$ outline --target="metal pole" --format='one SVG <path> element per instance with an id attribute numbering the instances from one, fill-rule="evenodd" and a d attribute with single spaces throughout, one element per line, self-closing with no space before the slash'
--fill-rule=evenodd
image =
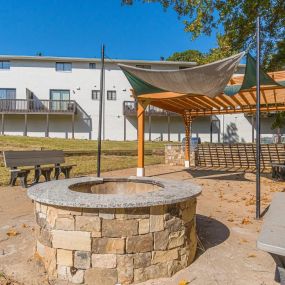
<path id="1" fill-rule="evenodd" d="M 102 45 L 101 52 L 101 69 L 100 88 L 100 95 L 99 110 L 99 114 L 98 137 L 98 144 L 97 163 L 97 177 L 100 177 L 101 165 L 101 142 L 102 124 L 102 115 L 103 99 L 104 81 L 104 59 L 105 47 L 106 46 Z"/>
<path id="2" fill-rule="evenodd" d="M 258 15 L 256 25 L 256 40 L 257 44 L 256 55 L 257 58 L 256 63 L 256 101 L 257 99 L 256 105 L 257 103 L 256 110 L 256 219 L 260 219 L 260 70 L 259 72 L 260 66 L 260 19 Z"/>

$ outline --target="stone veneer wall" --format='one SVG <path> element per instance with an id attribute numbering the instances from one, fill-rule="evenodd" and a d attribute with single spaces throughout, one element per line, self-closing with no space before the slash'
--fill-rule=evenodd
<path id="1" fill-rule="evenodd" d="M 77 284 L 100 285 L 131 284 L 162 277 L 168 277 L 191 264 L 195 256 L 197 243 L 195 218 L 196 206 L 196 197 L 188 201 L 172 205 L 127 209 L 101 209 L 71 208 L 51 206 L 35 202 L 36 225 L 36 255 L 42 259 L 50 279 L 61 279 Z"/>
<path id="2" fill-rule="evenodd" d="M 168 144 L 166 145 L 165 146 L 165 164 L 167 164 L 173 166 L 184 166 L 185 158 L 184 147 L 180 144 Z M 191 151 L 190 156 L 190 164 L 191 166 L 195 166 L 195 151 Z"/>

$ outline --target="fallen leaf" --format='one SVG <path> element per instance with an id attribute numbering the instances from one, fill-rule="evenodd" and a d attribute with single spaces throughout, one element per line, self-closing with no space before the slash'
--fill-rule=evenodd
<path id="1" fill-rule="evenodd" d="M 248 217 L 247 217 L 243 219 L 241 223 L 241 224 L 246 225 L 252 223 Z"/>
<path id="2" fill-rule="evenodd" d="M 257 256 L 254 254 L 250 254 L 246 257 L 251 258 L 255 258 Z"/>
<path id="3" fill-rule="evenodd" d="M 10 237 L 19 235 L 20 233 L 15 230 L 16 229 L 11 229 L 5 234 L 8 235 Z"/>
<path id="4" fill-rule="evenodd" d="M 178 285 L 185 285 L 189 284 L 189 282 L 185 280 L 181 280 Z"/>

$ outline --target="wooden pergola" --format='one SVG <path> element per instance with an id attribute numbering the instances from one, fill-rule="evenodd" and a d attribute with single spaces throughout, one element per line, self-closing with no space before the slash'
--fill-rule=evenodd
<path id="1" fill-rule="evenodd" d="M 185 94 L 170 92 L 165 92 L 137 95 L 133 90 L 133 94 L 138 103 L 137 115 L 138 123 L 138 161 L 137 176 L 144 176 L 144 132 L 145 110 L 148 105 L 152 105 L 168 111 L 174 112 L 180 114 L 184 119 L 186 143 L 185 144 L 185 167 L 190 167 L 190 147 L 189 140 L 191 136 L 191 125 L 194 118 L 222 114 L 247 113 L 256 113 L 256 86 L 249 89 L 243 90 L 232 96 L 229 96 L 224 93 L 218 95 L 212 98 L 204 95 Z M 266 112 L 285 111 L 285 86 L 272 85 L 261 85 L 261 99 L 260 112 Z M 269 73 L 267 74 L 277 82 L 285 80 L 285 71 Z M 228 85 L 229 86 L 242 84 L 244 76 L 233 76 Z"/>

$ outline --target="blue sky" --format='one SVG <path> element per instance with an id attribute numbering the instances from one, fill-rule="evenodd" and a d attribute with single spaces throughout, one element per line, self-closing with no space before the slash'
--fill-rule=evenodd
<path id="1" fill-rule="evenodd" d="M 105 42 L 106 48 L 106 53 L 110 58 L 131 59 L 142 59 L 159 60 L 162 55 L 166 58 L 174 52 L 190 49 L 198 49 L 204 52 L 216 46 L 215 35 L 208 37 L 203 36 L 193 42 L 190 35 L 184 32 L 184 26 L 182 20 L 178 18 L 175 12 L 170 9 L 165 12 L 159 4 L 143 4 L 138 2 L 132 6 L 121 6 L 121 0 L 24 0 L 0 0 L 0 36 L 1 40 L 0 49 L 0 54 L 21 55 L 35 55 L 38 51 L 48 56 L 98 57 L 100 53 L 100 45 Z"/>

